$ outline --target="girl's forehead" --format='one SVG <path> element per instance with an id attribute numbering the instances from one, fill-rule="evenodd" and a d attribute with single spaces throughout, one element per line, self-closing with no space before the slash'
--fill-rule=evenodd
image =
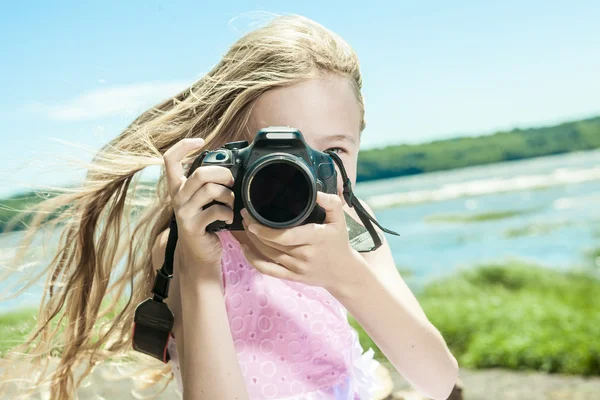
<path id="1" fill-rule="evenodd" d="M 359 105 L 350 82 L 346 78 L 339 76 L 317 78 L 301 82 L 290 86 L 273 89 L 264 93 L 257 99 L 251 112 L 248 128 L 249 134 L 253 136 L 259 129 L 269 126 L 289 126 L 299 129 L 303 134 L 306 140 L 315 143 L 332 137 L 341 138 L 346 137 L 358 143 L 362 116 Z"/>

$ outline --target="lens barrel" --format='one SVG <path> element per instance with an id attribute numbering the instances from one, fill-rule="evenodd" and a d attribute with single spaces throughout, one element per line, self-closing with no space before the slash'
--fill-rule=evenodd
<path id="1" fill-rule="evenodd" d="M 247 169 L 242 186 L 242 193 L 243 201 L 249 213 L 260 223 L 273 228 L 287 228 L 299 225 L 310 215 L 315 206 L 317 188 L 314 175 L 302 158 L 285 153 L 271 153 L 258 159 Z"/>

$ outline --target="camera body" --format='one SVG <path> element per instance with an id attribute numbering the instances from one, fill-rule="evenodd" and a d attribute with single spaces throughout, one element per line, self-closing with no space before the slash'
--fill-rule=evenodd
<path id="1" fill-rule="evenodd" d="M 227 143 L 219 149 L 207 152 L 195 159 L 188 172 L 188 178 L 199 166 L 214 165 L 229 168 L 234 178 L 234 218 L 231 224 L 221 221 L 216 221 L 208 225 L 207 230 L 211 231 L 226 230 L 244 230 L 240 210 L 244 207 L 260 223 L 275 228 L 286 228 L 309 223 L 322 223 L 325 218 L 325 212 L 316 202 L 317 191 L 333 194 L 337 193 L 337 174 L 334 162 L 328 154 L 314 149 L 307 145 L 300 131 L 292 127 L 273 126 L 259 130 L 251 144 L 245 141 Z M 207 208 L 217 202 L 213 202 L 203 208 Z"/>

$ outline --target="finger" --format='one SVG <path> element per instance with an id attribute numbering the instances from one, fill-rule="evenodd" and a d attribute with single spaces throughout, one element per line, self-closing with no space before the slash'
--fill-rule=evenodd
<path id="1" fill-rule="evenodd" d="M 245 245 L 243 245 L 242 248 L 246 260 L 260 272 L 267 275 L 281 279 L 284 279 L 292 281 L 298 281 L 298 277 L 291 271 L 285 267 L 263 259 L 263 258 L 258 256 L 256 252 Z"/>
<path id="2" fill-rule="evenodd" d="M 226 187 L 233 187 L 234 179 L 230 169 L 220 166 L 201 166 L 194 171 L 186 180 L 183 186 L 178 193 L 180 204 L 184 204 L 186 202 L 202 187 L 208 183 L 214 183 L 222 185 Z"/>
<path id="3" fill-rule="evenodd" d="M 200 138 L 187 138 L 181 140 L 166 151 L 163 156 L 169 191 L 172 199 L 181 186 L 185 181 L 185 177 L 183 173 L 183 169 L 181 161 L 190 151 L 197 149 L 204 145 L 204 139 Z"/>
<path id="4" fill-rule="evenodd" d="M 207 183 L 198 190 L 193 195 L 179 210 L 179 215 L 183 218 L 191 218 L 200 212 L 205 206 L 213 201 L 216 201 L 224 204 L 233 210 L 234 206 L 234 192 L 230 189 L 222 185 L 214 183 Z"/>
<path id="5" fill-rule="evenodd" d="M 249 214 L 246 209 L 242 209 L 241 212 L 242 217 L 246 222 L 248 230 L 256 235 L 263 240 L 280 244 L 284 246 L 297 246 L 309 244 L 313 244 L 319 237 L 318 235 L 322 225 L 310 224 L 302 225 L 291 228 L 271 228 L 259 223 L 253 218 Z"/>
<path id="6" fill-rule="evenodd" d="M 248 228 L 248 221 L 242 217 L 242 224 L 249 237 L 251 236 L 255 238 L 262 243 L 268 246 L 276 249 L 287 254 L 291 254 L 292 250 L 300 246 L 294 245 L 286 245 L 273 241 L 264 238 L 256 235 Z"/>
<path id="7" fill-rule="evenodd" d="M 343 213 L 343 204 L 341 198 L 336 194 L 330 194 L 318 191 L 316 200 L 319 205 L 325 210 L 326 216 L 324 224 L 337 224 L 345 221 Z"/>
<path id="8" fill-rule="evenodd" d="M 196 234 L 203 235 L 206 231 L 206 227 L 213 222 L 218 221 L 224 221 L 229 224 L 232 223 L 234 215 L 233 210 L 226 206 L 218 204 L 215 204 L 206 209 L 201 211 L 191 218 L 182 218 L 178 217 L 178 225 L 182 225 L 189 232 L 193 232 Z"/>
<path id="9" fill-rule="evenodd" d="M 295 262 L 294 258 L 284 251 L 283 251 L 271 246 L 267 243 L 262 242 L 257 236 L 251 233 L 248 233 L 247 236 L 254 246 L 254 250 L 266 257 L 271 261 L 277 264 L 282 265 L 291 270 L 297 272 L 297 270 L 294 266 Z"/>
<path id="10" fill-rule="evenodd" d="M 301 265 L 312 258 L 306 253 L 310 249 L 311 245 L 286 246 L 275 242 L 269 241 L 258 236 L 247 230 L 247 236 L 253 244 L 257 251 L 275 263 L 283 265 L 298 275 L 302 275 L 304 270 Z M 244 220 L 241 221 L 244 225 Z"/>

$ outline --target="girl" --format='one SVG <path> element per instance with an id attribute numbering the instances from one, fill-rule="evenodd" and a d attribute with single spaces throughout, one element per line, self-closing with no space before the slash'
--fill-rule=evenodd
<path id="1" fill-rule="evenodd" d="M 170 218 L 175 213 L 179 235 L 174 260 L 174 275 L 166 301 L 175 315 L 174 338 L 168 345 L 169 364 L 185 399 L 370 399 L 378 385 L 372 373 L 376 365 L 371 348 L 364 355 L 355 332 L 347 322 L 347 311 L 353 315 L 400 373 L 422 394 L 433 399 L 447 399 L 458 376 L 458 365 L 437 329 L 431 324 L 396 269 L 388 243 L 369 253 L 358 253 L 349 243 L 344 211 L 357 218 L 340 196 L 318 192 L 317 202 L 327 211 L 324 224 L 308 224 L 286 229 L 271 229 L 256 222 L 246 211 L 242 211 L 244 231 L 207 232 L 204 228 L 214 220 L 231 221 L 233 217 L 233 175 L 221 166 L 202 166 L 186 179 L 186 168 L 200 150 L 217 148 L 230 141 L 251 140 L 259 129 L 270 126 L 290 126 L 300 129 L 308 145 L 320 151 L 333 150 L 343 161 L 351 181 L 355 182 L 360 136 L 365 126 L 361 76 L 355 52 L 340 37 L 315 22 L 301 16 L 281 16 L 237 41 L 217 66 L 179 95 L 142 114 L 118 137 L 99 152 L 81 189 L 47 200 L 41 208 L 47 210 L 69 205 L 59 219 L 66 223 L 60 249 L 50 266 L 47 293 L 39 318 L 39 326 L 25 345 L 33 355 L 49 355 L 54 343 L 50 321 L 59 319 L 63 327 L 60 362 L 52 375 L 52 398 L 61 399 L 74 396 L 73 366 L 87 360 L 88 372 L 94 364 L 130 349 L 132 321 L 135 306 L 146 298 L 164 258 Z M 137 212 L 135 224 L 129 224 L 130 200 L 135 194 L 134 176 L 146 166 L 164 162 L 164 169 L 149 205 Z M 128 283 L 134 287 L 125 305 L 109 304 L 104 313 L 112 313 L 111 324 L 98 333 L 93 331 L 104 298 L 114 291 L 118 300 Z M 113 267 L 127 250 L 125 269 L 119 275 Z M 215 200 L 223 204 L 202 208 Z"/>

